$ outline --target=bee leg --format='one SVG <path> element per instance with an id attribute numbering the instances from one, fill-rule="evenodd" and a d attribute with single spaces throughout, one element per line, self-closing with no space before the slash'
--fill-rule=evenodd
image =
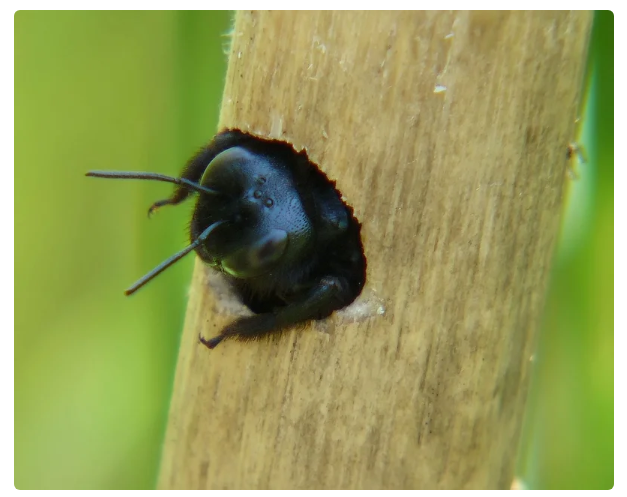
<path id="1" fill-rule="evenodd" d="M 315 319 L 321 319 L 327 317 L 334 311 L 345 306 L 350 295 L 347 284 L 340 277 L 327 276 L 320 279 L 317 285 L 306 294 L 302 300 L 294 302 L 271 313 L 265 313 L 239 319 L 228 325 L 222 330 L 221 334 L 208 340 L 200 337 L 200 342 L 211 349 L 218 345 L 224 338 L 235 337 L 245 340 L 258 338 L 266 334 L 285 329 L 298 323 Z"/>
<path id="2" fill-rule="evenodd" d="M 183 169 L 180 177 L 195 183 L 199 183 L 202 176 L 208 165 L 216 154 L 210 147 L 203 147 L 189 160 Z M 178 185 L 170 197 L 156 202 L 151 205 L 148 211 L 149 217 L 159 208 L 166 205 L 177 205 L 186 199 L 193 191 L 183 185 Z"/>

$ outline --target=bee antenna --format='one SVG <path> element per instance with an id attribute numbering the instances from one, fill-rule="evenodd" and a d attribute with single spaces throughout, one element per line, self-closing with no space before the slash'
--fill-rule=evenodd
<path id="1" fill-rule="evenodd" d="M 185 178 L 181 178 L 173 177 L 157 173 L 134 172 L 128 171 L 100 171 L 96 170 L 87 172 L 85 176 L 112 179 L 134 179 L 151 180 L 171 183 L 184 186 L 199 193 L 212 194 L 220 195 L 220 192 L 216 190 L 202 186 Z"/>
<path id="2" fill-rule="evenodd" d="M 125 295 L 131 295 L 159 274 L 193 250 L 206 240 L 213 231 L 219 226 L 227 222 L 225 221 L 217 221 L 208 227 L 188 246 L 164 261 L 137 281 L 125 291 Z"/>

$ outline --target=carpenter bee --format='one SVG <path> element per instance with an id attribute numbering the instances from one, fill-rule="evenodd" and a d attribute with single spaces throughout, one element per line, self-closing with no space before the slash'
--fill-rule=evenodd
<path id="1" fill-rule="evenodd" d="M 265 140 L 237 130 L 227 130 L 220 133 L 188 162 L 179 178 L 153 173 L 114 171 L 89 171 L 87 177 L 153 180 L 177 184 L 170 198 L 157 201 L 149 209 L 149 216 L 162 206 L 179 204 L 192 194 L 199 194 L 190 225 L 191 244 L 162 263 L 133 284 L 125 293 L 132 294 L 168 267 L 193 250 L 202 260 L 227 278 L 245 305 L 256 314 L 240 318 L 225 327 L 219 335 L 207 340 L 201 336 L 199 340 L 211 350 L 227 337 L 254 339 L 275 331 L 283 330 L 299 323 L 328 317 L 332 312 L 348 305 L 359 295 L 365 282 L 366 263 L 360 236 L 360 225 L 353 215 L 353 210 L 343 202 L 334 184 L 309 160 L 305 152 L 297 153 L 290 144 L 276 140 Z"/>

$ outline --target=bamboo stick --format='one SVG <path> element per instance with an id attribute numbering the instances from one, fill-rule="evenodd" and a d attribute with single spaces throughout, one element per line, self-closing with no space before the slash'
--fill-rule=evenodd
<path id="1" fill-rule="evenodd" d="M 211 352 L 197 342 L 199 334 L 210 338 L 235 317 L 238 308 L 217 284 L 214 273 L 197 261 L 179 357 L 159 483 L 164 488 L 509 488 L 512 481 L 534 345 L 559 224 L 562 192 L 567 170 L 566 150 L 573 137 L 592 15 L 586 12 L 238 12 L 236 17 L 220 122 L 265 137 L 284 139 L 303 150 L 337 185 L 361 222 L 368 269 L 365 291 L 352 309 L 273 339 L 249 343 L 226 341 Z"/>

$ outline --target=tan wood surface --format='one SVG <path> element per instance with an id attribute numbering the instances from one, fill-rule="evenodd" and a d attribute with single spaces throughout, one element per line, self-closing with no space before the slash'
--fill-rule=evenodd
<path id="1" fill-rule="evenodd" d="M 573 138 L 592 15 L 587 12 L 387 12 L 237 13 L 221 112 L 221 125 L 289 141 L 309 155 L 336 184 L 360 220 L 368 266 L 366 289 L 352 310 L 272 339 L 249 343 L 225 341 L 212 352 L 198 343 L 198 334 L 211 338 L 240 312 L 207 268 L 196 262 L 178 364 L 159 482 L 161 488 L 507 488 L 511 487 L 533 351 L 559 223 L 562 192 L 567 176 L 566 149 Z"/>

